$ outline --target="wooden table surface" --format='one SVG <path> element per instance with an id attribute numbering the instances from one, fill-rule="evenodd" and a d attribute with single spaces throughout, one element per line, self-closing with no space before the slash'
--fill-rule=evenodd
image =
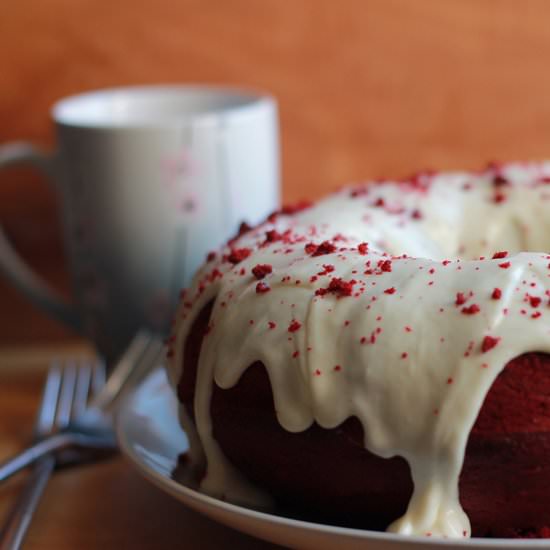
<path id="1" fill-rule="evenodd" d="M 192 511 L 142 478 L 123 457 L 118 456 L 105 462 L 64 470 L 56 473 L 47 488 L 28 535 L 24 548 L 30 550 L 81 550 L 103 548 L 132 549 L 218 549 L 233 548 L 257 550 L 276 547 L 224 527 Z M 13 367 L 0 369 L 0 457 L 8 456 L 27 441 L 31 433 L 34 413 L 38 404 L 46 367 L 52 355 L 50 350 L 35 350 L 31 352 L 0 353 L 0 361 Z M 0 518 L 4 517 L 26 479 L 26 474 L 20 474 L 0 490 Z M 80 346 L 56 349 L 56 357 L 90 356 L 89 348 Z"/>

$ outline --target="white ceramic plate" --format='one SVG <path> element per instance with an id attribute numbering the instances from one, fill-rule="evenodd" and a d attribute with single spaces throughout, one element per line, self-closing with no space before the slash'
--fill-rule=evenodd
<path id="1" fill-rule="evenodd" d="M 259 512 L 214 499 L 198 492 L 182 481 L 173 477 L 179 455 L 188 449 L 187 437 L 178 424 L 176 399 L 168 385 L 164 370 L 156 370 L 123 405 L 117 420 L 117 431 L 122 452 L 146 478 L 163 490 L 192 508 L 225 525 L 265 540 L 293 548 L 319 550 L 349 550 L 353 549 L 370 550 L 451 550 L 455 549 L 470 550 L 518 550 L 550 548 L 550 540 L 533 540 L 473 539 L 456 541 L 403 536 L 311 523 Z"/>

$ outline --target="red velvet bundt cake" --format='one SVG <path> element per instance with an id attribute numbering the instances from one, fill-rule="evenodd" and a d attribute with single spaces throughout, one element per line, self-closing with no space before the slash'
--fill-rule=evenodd
<path id="1" fill-rule="evenodd" d="M 181 401 L 181 419 L 192 443 L 192 458 L 204 464 L 203 492 L 231 501 L 260 507 L 273 502 L 305 518 L 401 533 L 449 536 L 550 536 L 550 369 L 550 164 L 517 164 L 490 168 L 481 173 L 422 174 L 404 182 L 379 182 L 347 188 L 314 205 L 280 211 L 255 229 L 246 227 L 219 253 L 212 253 L 182 300 L 170 341 L 168 373 Z"/>

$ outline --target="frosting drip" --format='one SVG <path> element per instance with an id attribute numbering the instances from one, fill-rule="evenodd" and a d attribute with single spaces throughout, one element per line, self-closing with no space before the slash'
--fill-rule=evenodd
<path id="1" fill-rule="evenodd" d="M 387 182 L 346 188 L 311 207 L 291 215 L 281 214 L 232 241 L 222 253 L 208 261 L 197 275 L 178 312 L 168 372 L 174 386 L 180 379 L 185 341 L 195 316 L 208 302 L 215 300 L 210 323 L 200 354 L 194 411 L 198 436 L 208 467 L 202 490 L 240 503 L 265 506 L 269 502 L 229 464 L 212 435 L 210 404 L 213 382 L 225 389 L 235 385 L 246 368 L 258 360 L 265 365 L 271 382 L 278 421 L 287 431 L 300 432 L 315 422 L 325 428 L 334 428 L 353 415 L 363 424 L 366 449 L 382 457 L 403 456 L 410 466 L 415 489 L 406 514 L 387 528 L 392 532 L 460 537 L 470 536 L 469 522 L 459 503 L 458 483 L 468 436 L 492 383 L 509 361 L 526 352 L 550 352 L 550 254 L 550 184 L 550 164 L 511 165 L 476 175 L 462 173 L 419 176 L 408 182 Z"/>

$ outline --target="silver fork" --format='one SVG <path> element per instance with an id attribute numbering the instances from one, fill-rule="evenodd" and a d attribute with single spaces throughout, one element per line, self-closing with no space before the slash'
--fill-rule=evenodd
<path id="1" fill-rule="evenodd" d="M 62 424 L 66 430 L 83 429 L 78 426 L 78 422 L 89 428 L 94 424 L 101 424 L 104 430 L 112 429 L 108 413 L 114 409 L 116 404 L 129 388 L 134 387 L 151 369 L 163 353 L 163 346 L 159 339 L 144 331 L 140 331 L 132 341 L 129 347 L 118 362 L 108 380 L 105 384 L 104 371 L 95 370 L 92 378 L 93 396 L 92 400 L 87 406 L 83 396 L 88 394 L 83 383 L 74 382 L 74 399 L 69 415 L 65 404 Z M 40 453 L 34 453 L 33 458 L 36 462 L 29 480 L 0 533 L 0 548 L 14 550 L 19 548 L 47 482 L 56 464 L 56 457 L 44 447 Z M 55 438 L 57 434 L 52 435 L 52 418 L 55 417 L 56 402 L 59 395 L 60 383 L 56 381 L 56 375 L 48 376 L 44 391 L 44 395 L 37 424 L 48 434 L 43 440 Z"/>
<path id="2" fill-rule="evenodd" d="M 83 362 L 77 367 L 75 362 L 71 362 L 63 369 L 59 363 L 53 364 L 49 369 L 43 392 L 42 400 L 35 424 L 34 435 L 35 439 L 43 439 L 55 429 L 64 430 L 69 424 L 70 420 L 85 413 L 90 393 L 99 392 L 105 381 L 105 370 L 102 363 Z M 39 459 L 33 467 L 30 477 L 10 514 L 0 534 L 0 548 L 8 550 L 16 550 L 20 547 L 49 478 L 55 467 L 56 460 L 54 455 L 48 454 Z"/>
<path id="3" fill-rule="evenodd" d="M 116 448 L 116 441 L 109 413 L 119 399 L 129 387 L 133 387 L 149 370 L 162 353 L 163 346 L 160 340 L 143 331 L 136 336 L 125 353 L 115 367 L 107 382 L 84 413 L 71 420 L 63 430 L 56 430 L 10 459 L 0 464 L 0 482 L 4 481 L 23 468 L 27 467 L 41 457 L 52 452 L 67 449 L 77 449 L 103 452 L 107 450 Z"/>

